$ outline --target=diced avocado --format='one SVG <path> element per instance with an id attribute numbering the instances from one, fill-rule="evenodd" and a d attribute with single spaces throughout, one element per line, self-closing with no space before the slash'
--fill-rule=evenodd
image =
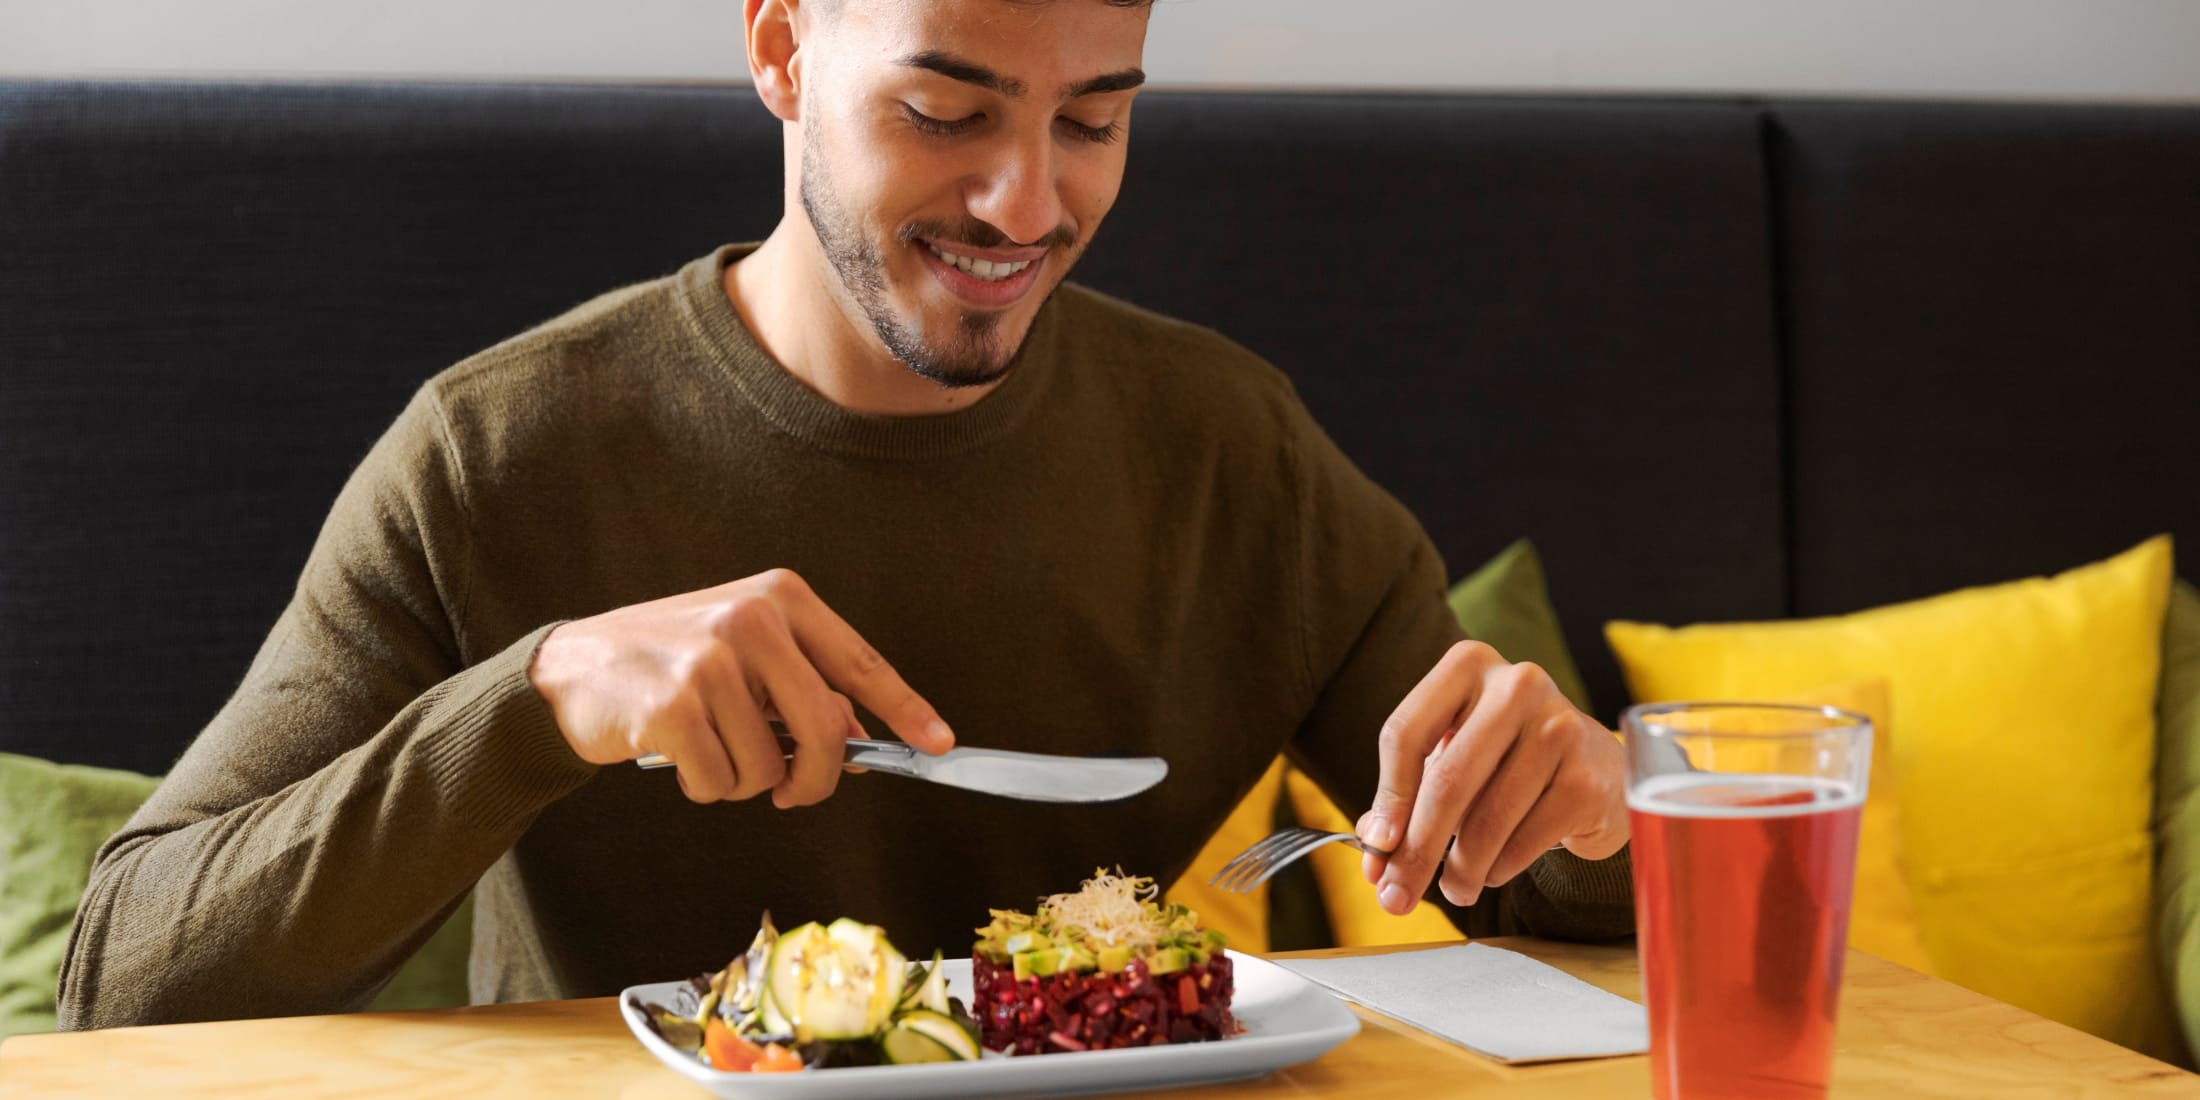
<path id="1" fill-rule="evenodd" d="M 1182 948 L 1169 947 L 1156 950 L 1148 960 L 1148 969 L 1150 973 L 1158 975 L 1183 970 L 1189 963 L 1188 953 Z"/>
<path id="2" fill-rule="evenodd" d="M 1097 954 L 1097 968 L 1106 973 L 1119 973 L 1127 968 L 1133 956 L 1130 947 L 1106 947 Z"/>
<path id="3" fill-rule="evenodd" d="M 1097 959 L 1092 953 L 1080 946 L 1072 945 L 1061 948 L 1059 969 L 1067 971 L 1082 972 L 1089 972 L 1097 968 Z"/>
<path id="4" fill-rule="evenodd" d="M 1028 931 L 1022 931 L 1009 935 L 1002 943 L 1002 949 L 1009 954 L 1016 955 L 1031 951 L 1047 945 L 1046 938 L 1036 933 Z"/>
<path id="5" fill-rule="evenodd" d="M 1209 951 L 1221 951 L 1227 946 L 1227 936 L 1222 932 L 1215 929 L 1206 929 L 1203 934 Z"/>
<path id="6" fill-rule="evenodd" d="M 1059 969 L 1062 954 L 1057 950 L 1050 948 L 1042 948 L 1016 954 L 1014 964 L 1016 976 L 1020 979 L 1028 977 L 1049 977 Z"/>

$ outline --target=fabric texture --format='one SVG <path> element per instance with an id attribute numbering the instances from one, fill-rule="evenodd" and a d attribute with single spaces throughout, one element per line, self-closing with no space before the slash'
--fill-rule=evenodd
<path id="1" fill-rule="evenodd" d="M 71 923 L 99 845 L 120 828 L 156 787 L 160 779 L 123 770 L 66 765 L 0 752 L 0 1036 L 54 1029 L 56 983 Z M 370 1011 L 397 1011 L 466 1005 L 471 906 L 468 902 L 413 955 L 368 1006 Z"/>
<path id="2" fill-rule="evenodd" d="M 783 922 L 848 916 L 883 925 L 907 953 L 964 949 L 988 907 L 1028 905 L 1109 865 L 1170 882 L 1286 746 L 1333 790 L 1373 790 L 1379 721 L 1460 634 L 1444 604 L 1441 561 L 1410 515 L 1343 459 L 1272 367 L 1215 334 L 1066 286 L 1040 312 L 1013 372 L 974 406 L 934 417 L 867 417 L 832 405 L 773 362 L 749 335 L 723 289 L 731 246 L 662 279 L 611 293 L 446 371 L 419 392 L 340 493 L 288 606 L 233 697 L 98 861 L 60 982 L 64 1027 L 356 1007 L 474 889 L 471 995 L 479 1002 L 582 996 L 720 967 L 764 909 Z M 1148 753 L 1171 760 L 1170 780 L 1135 798 L 1103 805 L 1024 804 L 881 775 L 849 777 L 837 798 L 785 813 L 763 800 L 695 806 L 661 772 L 585 765 L 570 750 L 526 674 L 536 646 L 559 622 L 772 569 L 791 568 L 941 710 L 966 744 L 1073 754 Z M 1470 930 L 1606 937 L 1630 928 L 1623 857 L 1592 865 L 1557 853 L 1462 915 Z"/>
<path id="3" fill-rule="evenodd" d="M 2154 830 L 2159 853 L 2155 908 L 2156 951 L 2188 1051 L 2200 1051 L 2200 588 L 2181 579 L 2173 586 L 2163 636 Z"/>
<path id="4" fill-rule="evenodd" d="M 2160 536 L 2115 557 L 2065 572 L 1827 619 L 1666 627 L 1615 621 L 1607 633 L 1638 699 L 1739 698 L 1787 695 L 1832 682 L 1882 677 L 1889 686 L 1890 766 L 1900 811 L 1901 853 L 1926 951 L 1937 975 L 2150 1054 L 2173 1058 L 2177 1049 L 2150 948 L 2152 848 L 2147 819 L 2153 798 L 2156 688 L 2171 564 L 2171 540 Z"/>

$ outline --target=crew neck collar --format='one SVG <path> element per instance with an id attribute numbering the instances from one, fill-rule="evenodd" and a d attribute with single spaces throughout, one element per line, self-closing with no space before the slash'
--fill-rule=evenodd
<path id="1" fill-rule="evenodd" d="M 980 447 L 1013 431 L 1046 387 L 1056 353 L 1057 327 L 1053 302 L 1042 306 L 1015 365 L 992 391 L 969 407 L 942 413 L 894 416 L 854 412 L 836 404 L 808 386 L 769 355 L 743 321 L 724 291 L 724 269 L 757 249 L 757 243 L 726 245 L 686 265 L 677 277 L 684 310 L 710 357 L 723 367 L 735 388 L 775 427 L 822 450 L 861 458 L 902 459 L 948 456 Z"/>

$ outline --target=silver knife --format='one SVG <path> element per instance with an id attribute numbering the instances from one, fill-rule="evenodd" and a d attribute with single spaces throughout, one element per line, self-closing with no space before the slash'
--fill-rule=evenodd
<path id="1" fill-rule="evenodd" d="M 1116 801 L 1150 789 L 1168 775 L 1167 761 L 1157 757 L 1115 758 L 1077 757 L 991 749 L 957 747 L 935 756 L 898 741 L 851 739 L 845 742 L 845 763 L 875 771 L 918 779 L 988 794 L 1031 801 L 1075 803 Z M 648 754 L 635 760 L 644 769 L 671 767 L 672 761 L 660 754 Z M 783 750 L 791 753 L 798 744 L 791 735 L 776 734 Z"/>

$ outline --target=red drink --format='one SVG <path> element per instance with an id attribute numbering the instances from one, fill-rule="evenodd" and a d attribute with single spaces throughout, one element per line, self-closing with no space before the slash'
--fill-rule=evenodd
<path id="1" fill-rule="evenodd" d="M 1653 1089 L 1659 1099 L 1819 1097 L 1826 1093 L 1844 953 L 1863 791 L 1857 784 L 1829 778 L 1680 773 L 1645 779 L 1629 795 L 1642 981 L 1650 1024 Z"/>

